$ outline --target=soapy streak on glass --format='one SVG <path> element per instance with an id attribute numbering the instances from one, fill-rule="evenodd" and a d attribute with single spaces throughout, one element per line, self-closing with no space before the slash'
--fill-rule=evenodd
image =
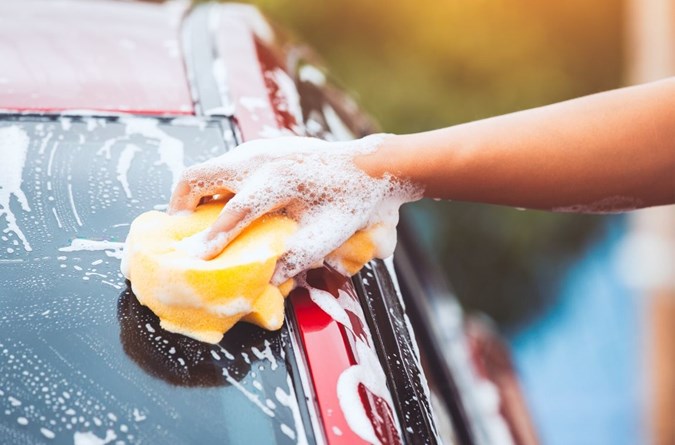
<path id="1" fill-rule="evenodd" d="M 120 245 L 125 239 L 129 221 L 142 212 L 166 203 L 182 166 L 200 162 L 225 151 L 220 125 L 200 119 L 155 119 L 83 117 L 69 116 L 68 122 L 52 118 L 21 116 L 0 119 L 0 132 L 16 152 L 26 154 L 2 165 L 0 229 L 0 366 L 0 430 L 11 442 L 104 440 L 113 436 L 125 442 L 173 443 L 267 441 L 274 436 L 279 443 L 296 443 L 289 436 L 303 437 L 301 421 L 292 406 L 271 402 L 277 389 L 292 394 L 280 333 L 266 333 L 249 325 L 233 331 L 226 349 L 223 344 L 211 346 L 220 360 L 194 343 L 186 343 L 161 329 L 155 316 L 143 307 L 125 304 L 135 301 L 119 271 Z M 195 386 L 188 383 L 213 368 L 221 377 L 215 386 Z M 154 358 L 156 367 L 134 361 L 134 349 Z M 184 382 L 167 385 L 167 369 Z M 265 410 L 248 400 L 246 393 L 257 396 Z M 238 384 L 228 385 L 222 370 L 226 370 Z"/>
<path id="2" fill-rule="evenodd" d="M 23 232 L 17 223 L 17 219 L 11 208 L 11 201 L 13 197 L 20 203 L 21 209 L 25 212 L 30 212 L 30 207 L 22 187 L 22 178 L 29 142 L 28 134 L 20 127 L 13 125 L 0 128 L 0 151 L 3 157 L 3 161 L 0 165 L 0 215 L 6 219 L 7 226 L 2 233 L 13 233 L 19 237 L 26 251 L 32 251 L 31 246 Z M 7 237 L 3 236 L 3 240 Z"/>

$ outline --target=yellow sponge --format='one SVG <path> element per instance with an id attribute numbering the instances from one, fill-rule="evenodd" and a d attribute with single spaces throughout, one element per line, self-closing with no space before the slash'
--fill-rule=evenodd
<path id="1" fill-rule="evenodd" d="M 142 214 L 131 225 L 125 248 L 124 273 L 131 281 L 133 291 L 141 304 L 149 307 L 159 318 L 164 329 L 210 343 L 218 343 L 225 332 L 241 319 L 270 330 L 280 329 L 284 319 L 284 298 L 293 287 L 292 279 L 278 287 L 269 284 L 277 261 L 283 252 L 285 241 L 297 228 L 297 222 L 281 215 L 267 215 L 255 221 L 233 240 L 221 254 L 208 261 L 196 257 L 180 247 L 181 240 L 206 230 L 216 219 L 224 205 L 223 201 L 212 201 L 199 207 L 190 214 L 174 215 L 153 211 Z M 329 256 L 333 263 L 341 264 L 344 273 L 354 274 L 368 261 L 373 258 L 375 247 L 367 232 L 360 231 Z"/>

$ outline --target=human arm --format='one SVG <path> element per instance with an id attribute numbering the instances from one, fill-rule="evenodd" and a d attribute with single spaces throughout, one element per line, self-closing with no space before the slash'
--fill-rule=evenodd
<path id="1" fill-rule="evenodd" d="M 170 212 L 194 209 L 202 198 L 217 195 L 233 196 L 205 238 L 204 258 L 216 255 L 253 220 L 268 212 L 280 210 L 300 222 L 300 229 L 281 262 L 285 270 L 275 281 L 280 281 L 319 261 L 358 230 L 376 226 L 396 226 L 398 205 L 424 196 L 463 201 L 473 201 L 538 209 L 580 211 L 617 211 L 675 202 L 675 78 L 651 84 L 607 92 L 548 106 L 428 132 L 408 135 L 377 135 L 354 141 L 332 143 L 310 138 L 285 138 L 250 141 L 221 157 L 187 169 L 173 194 L 170 206 Z"/>
<path id="2" fill-rule="evenodd" d="M 497 204 L 536 209 L 589 212 L 620 211 L 675 202 L 675 77 L 663 81 L 597 94 L 551 105 L 423 133 L 386 137 L 377 151 L 356 159 L 357 165 L 372 176 L 388 172 L 423 185 L 427 197 Z"/>

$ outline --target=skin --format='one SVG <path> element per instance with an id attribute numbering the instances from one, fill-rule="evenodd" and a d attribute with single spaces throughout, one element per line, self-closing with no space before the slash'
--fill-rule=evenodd
<path id="1" fill-rule="evenodd" d="M 582 211 L 624 210 L 675 203 L 675 77 L 663 81 L 601 93 L 551 105 L 428 132 L 391 137 L 372 155 L 355 159 L 357 165 L 371 175 L 379 175 L 386 171 L 424 185 L 426 197 L 497 204 L 527 208 L 548 210 L 583 205 Z M 612 198 L 626 203 L 609 209 L 596 204 Z"/>
<path id="2" fill-rule="evenodd" d="M 381 177 L 388 174 L 421 186 L 425 197 L 496 204 L 534 209 L 586 212 L 612 212 L 675 203 L 675 77 L 662 81 L 597 94 L 551 105 L 432 131 L 405 135 L 386 135 L 375 150 L 367 154 L 357 154 L 353 159 L 355 165 L 371 177 Z M 227 205 L 207 236 L 207 240 L 221 239 L 206 253 L 205 258 L 216 256 L 228 242 L 256 217 L 246 202 L 257 194 L 248 189 L 245 196 L 227 188 L 204 189 L 195 195 L 192 184 L 195 178 L 213 179 L 214 174 L 226 179 L 236 169 L 222 162 L 219 170 L 197 166 L 190 169 L 175 189 L 170 205 L 170 212 L 195 209 L 201 199 L 217 194 L 234 194 L 233 205 Z M 290 205 L 309 190 L 304 189 L 278 203 L 266 203 L 264 208 L 272 210 Z M 292 145 L 293 139 L 285 138 L 279 143 Z"/>

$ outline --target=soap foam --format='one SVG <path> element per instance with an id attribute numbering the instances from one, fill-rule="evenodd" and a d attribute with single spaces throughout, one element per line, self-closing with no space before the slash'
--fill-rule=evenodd
<path id="1" fill-rule="evenodd" d="M 644 206 L 644 204 L 641 199 L 625 196 L 612 196 L 587 204 L 580 204 L 556 207 L 552 209 L 554 212 L 569 213 L 609 214 L 621 213 L 638 209 Z"/>
<path id="2" fill-rule="evenodd" d="M 174 247 L 178 250 L 183 252 L 193 257 L 204 257 L 207 251 L 207 237 L 209 229 L 205 229 L 190 236 L 186 237 L 175 243 Z"/>
<path id="3" fill-rule="evenodd" d="M 32 250 L 29 242 L 18 225 L 16 217 L 11 209 L 11 197 L 14 196 L 20 204 L 23 211 L 31 211 L 27 199 L 21 187 L 27 152 L 30 140 L 25 131 L 18 126 L 0 127 L 0 150 L 2 157 L 0 164 L 0 217 L 4 216 L 8 225 L 3 231 L 4 233 L 13 232 L 21 241 L 26 252 Z"/>
<path id="4" fill-rule="evenodd" d="M 241 212 L 252 219 L 266 213 L 277 211 L 296 220 L 300 226 L 286 243 L 286 253 L 279 262 L 273 283 L 278 284 L 306 269 L 322 263 L 325 257 L 341 245 L 358 230 L 378 227 L 373 240 L 377 245 L 377 257 L 385 257 L 391 254 L 395 245 L 395 227 L 398 222 L 398 210 L 403 203 L 419 199 L 422 195 L 421 187 L 387 174 L 380 178 L 371 177 L 357 167 L 353 161 L 356 156 L 375 152 L 386 135 L 378 134 L 354 141 L 340 142 L 329 142 L 314 138 L 288 137 L 255 140 L 241 145 L 225 155 L 187 169 L 183 174 L 183 181 L 189 185 L 192 202 L 204 196 L 232 192 L 236 194 L 227 207 L 230 211 Z M 206 250 L 220 250 L 227 241 L 225 237 L 215 237 Z"/>
<path id="5" fill-rule="evenodd" d="M 212 305 L 208 306 L 209 311 L 216 314 L 227 316 L 232 316 L 243 313 L 247 313 L 252 311 L 252 305 L 248 298 L 239 297 L 231 300 L 230 302 L 218 305 Z"/>
<path id="6" fill-rule="evenodd" d="M 105 240 L 93 240 L 77 238 L 72 240 L 71 245 L 57 249 L 62 252 L 93 251 L 105 251 L 107 256 L 120 259 L 122 256 L 122 251 L 124 244 L 120 242 L 116 242 Z"/>
<path id="7" fill-rule="evenodd" d="M 74 445 L 106 445 L 113 441 L 113 440 L 117 439 L 117 436 L 113 430 L 107 430 L 104 438 L 99 437 L 91 431 L 83 432 L 75 432 L 73 438 Z"/>

